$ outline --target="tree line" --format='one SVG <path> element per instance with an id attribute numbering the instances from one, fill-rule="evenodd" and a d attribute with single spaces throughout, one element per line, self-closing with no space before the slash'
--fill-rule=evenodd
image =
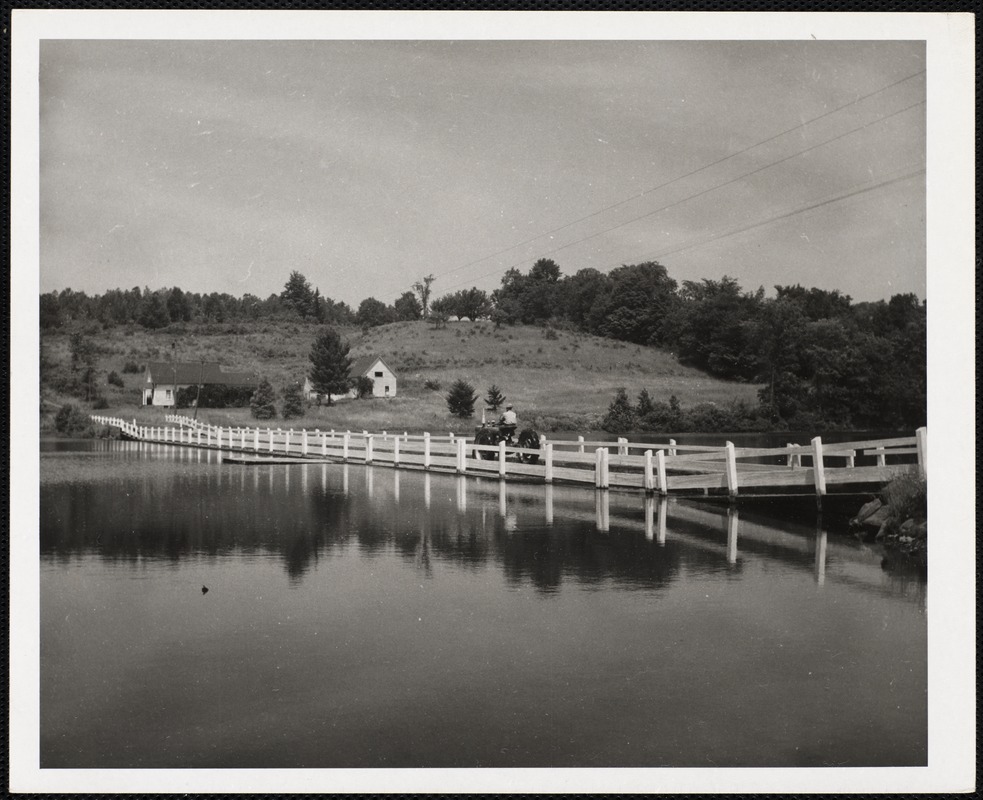
<path id="1" fill-rule="evenodd" d="M 180 290 L 112 290 L 94 297 L 69 289 L 40 295 L 41 328 L 49 329 L 80 320 L 158 328 L 181 322 L 217 322 L 290 318 L 336 326 L 372 327 L 398 321 L 426 319 L 439 328 L 451 319 L 491 319 L 496 325 L 529 324 L 563 328 L 672 351 L 681 361 L 721 378 L 762 384 L 756 414 L 771 421 L 814 426 L 909 428 L 926 423 L 926 305 L 913 294 L 896 294 L 888 300 L 855 303 L 840 291 L 778 285 L 772 298 L 761 288 L 746 292 L 733 277 L 676 282 L 659 262 L 624 265 L 605 274 L 590 267 L 565 276 L 553 259 L 539 259 L 526 274 L 515 268 L 506 271 L 499 288 L 489 293 L 474 287 L 432 298 L 433 275 L 427 275 L 389 304 L 370 296 L 355 309 L 321 294 L 300 272 L 292 271 L 282 291 L 263 300 L 252 295 L 198 294 Z"/>

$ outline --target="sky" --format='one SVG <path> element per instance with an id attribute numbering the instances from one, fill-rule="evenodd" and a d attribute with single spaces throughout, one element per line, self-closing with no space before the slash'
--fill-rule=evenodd
<path id="1" fill-rule="evenodd" d="M 265 296 L 280 291 L 292 270 L 300 271 L 326 296 L 354 306 L 369 295 L 389 304 L 424 276 L 434 274 L 433 296 L 473 286 L 493 291 L 511 266 L 526 272 L 540 256 L 554 259 L 564 273 L 658 260 L 677 281 L 734 276 L 745 290 L 793 284 L 841 291 L 862 302 L 909 291 L 925 298 L 926 134 L 925 46 L 919 41 L 156 41 L 47 39 L 40 46 L 40 289 L 95 292 L 135 286 Z"/>

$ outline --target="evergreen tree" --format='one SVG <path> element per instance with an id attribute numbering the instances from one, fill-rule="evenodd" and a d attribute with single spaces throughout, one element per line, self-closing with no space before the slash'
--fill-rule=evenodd
<path id="1" fill-rule="evenodd" d="M 463 418 L 467 418 L 473 416 L 474 410 L 474 404 L 477 399 L 477 395 L 474 390 L 473 386 L 462 379 L 458 379 L 452 385 L 447 397 L 447 404 L 450 412 L 456 416 Z"/>
<path id="2" fill-rule="evenodd" d="M 252 396 L 250 404 L 252 416 L 256 419 L 273 419 L 276 415 L 274 389 L 267 379 L 263 379 Z"/>
<path id="3" fill-rule="evenodd" d="M 609 407 L 608 412 L 602 422 L 602 429 L 612 433 L 623 433 L 633 429 L 636 424 L 635 412 L 624 388 L 620 388 Z"/>
<path id="4" fill-rule="evenodd" d="M 284 420 L 303 416 L 304 412 L 304 407 L 300 384 L 292 383 L 284 388 L 283 397 L 282 415 Z"/>
<path id="5" fill-rule="evenodd" d="M 309 356 L 311 366 L 308 375 L 314 391 L 327 397 L 328 405 L 332 404 L 331 395 L 345 394 L 350 388 L 350 371 L 352 360 L 349 356 L 350 346 L 341 340 L 337 332 L 327 327 L 317 338 L 313 344 Z"/>
<path id="6" fill-rule="evenodd" d="M 501 405 L 505 402 L 506 396 L 502 394 L 499 388 L 493 383 L 488 389 L 485 399 L 486 403 L 494 410 L 497 411 Z"/>
<path id="7" fill-rule="evenodd" d="M 647 389 L 643 388 L 639 394 L 635 412 L 638 418 L 641 419 L 653 411 L 653 403 Z"/>

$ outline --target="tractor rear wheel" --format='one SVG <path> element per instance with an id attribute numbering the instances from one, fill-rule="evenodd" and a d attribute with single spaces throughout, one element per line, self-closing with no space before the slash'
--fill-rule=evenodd
<path id="1" fill-rule="evenodd" d="M 540 438 L 537 432 L 532 429 L 525 429 L 519 433 L 517 441 L 517 446 L 522 449 L 539 450 L 540 446 Z M 525 463 L 534 464 L 539 461 L 539 453 L 520 453 L 519 456 L 520 461 Z"/>

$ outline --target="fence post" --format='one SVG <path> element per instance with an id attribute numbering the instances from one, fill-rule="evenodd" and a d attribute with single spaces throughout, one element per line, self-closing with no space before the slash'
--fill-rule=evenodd
<path id="1" fill-rule="evenodd" d="M 253 429 L 253 450 L 257 452 L 259 451 L 259 429 L 258 427 L 255 429 Z"/>
<path id="2" fill-rule="evenodd" d="M 584 438 L 582 435 L 578 437 L 578 452 L 582 454 L 585 451 L 584 446 Z"/>
<path id="3" fill-rule="evenodd" d="M 455 440 L 453 432 L 449 432 L 449 442 L 452 446 L 454 444 Z"/>
<path id="4" fill-rule="evenodd" d="M 457 470 L 459 474 L 466 474 L 466 453 L 465 449 L 466 441 L 463 437 L 458 439 L 457 440 Z"/>
<path id="5" fill-rule="evenodd" d="M 199 448 L 201 446 L 202 432 L 200 427 L 199 427 L 196 432 L 196 440 L 197 438 L 196 444 Z"/>
<path id="6" fill-rule="evenodd" d="M 342 455 L 343 461 L 347 462 L 349 458 L 350 436 L 350 432 L 346 432 L 342 437 L 343 443 L 343 450 Z"/>
<path id="7" fill-rule="evenodd" d="M 927 427 L 920 427 L 916 432 L 916 441 L 918 468 L 919 476 L 923 479 L 927 477 Z"/>
<path id="8" fill-rule="evenodd" d="M 304 456 L 308 455 L 308 433 L 305 427 L 302 433 L 302 453 Z"/>
<path id="9" fill-rule="evenodd" d="M 498 443 L 498 456 L 499 476 L 503 479 L 506 475 L 506 448 L 505 441 L 503 440 Z"/>
<path id="10" fill-rule="evenodd" d="M 817 502 L 821 503 L 821 497 L 826 494 L 826 486 L 824 470 L 823 449 L 821 438 L 817 436 L 811 441 L 813 449 L 813 459 L 814 479 L 817 498 Z"/>
<path id="11" fill-rule="evenodd" d="M 787 441 L 786 446 L 789 450 L 787 457 L 787 465 L 790 469 L 796 467 L 796 454 L 790 449 L 795 446 L 793 443 Z"/>
<path id="12" fill-rule="evenodd" d="M 288 429 L 285 433 L 284 452 L 285 454 L 289 454 L 290 441 L 291 437 L 292 429 Z"/>
<path id="13" fill-rule="evenodd" d="M 424 452 L 423 459 L 423 465 L 425 470 L 429 470 L 431 465 L 431 448 L 430 433 L 426 431 L 423 435 Z"/>
<path id="14" fill-rule="evenodd" d="M 677 456 L 676 445 L 676 440 L 672 439 L 669 439 L 669 446 L 668 456 Z"/>
<path id="15" fill-rule="evenodd" d="M 320 434 L 321 442 L 321 452 L 322 456 L 327 456 L 327 437 L 322 433 Z"/>
<path id="16" fill-rule="evenodd" d="M 735 447 L 733 442 L 728 441 L 725 443 L 726 453 L 726 475 L 728 494 L 731 499 L 737 498 L 738 490 L 738 483 L 736 462 Z"/>
<path id="17" fill-rule="evenodd" d="M 658 483 L 659 493 L 664 496 L 667 495 L 667 481 L 665 461 L 665 451 L 660 449 L 656 454 Z"/>
<path id="18" fill-rule="evenodd" d="M 393 463 L 394 467 L 398 467 L 400 462 L 399 455 L 399 448 L 400 438 L 398 434 L 394 436 L 393 445 Z"/>
<path id="19" fill-rule="evenodd" d="M 846 464 L 847 468 L 855 468 L 855 451 L 850 451 L 846 457 Z"/>
<path id="20" fill-rule="evenodd" d="M 647 494 L 651 493 L 654 489 L 653 460 L 653 450 L 646 450 L 644 454 L 644 488 Z"/>
<path id="21" fill-rule="evenodd" d="M 627 455 L 628 451 L 627 442 L 628 442 L 627 438 L 622 437 L 618 437 L 618 455 Z"/>
<path id="22" fill-rule="evenodd" d="M 273 454 L 274 446 L 274 440 L 273 433 L 272 429 L 268 427 L 267 429 L 268 445 L 269 452 Z"/>
<path id="23" fill-rule="evenodd" d="M 601 487 L 601 480 L 602 466 L 601 468 L 602 452 L 603 448 L 597 448 L 595 451 L 595 488 L 600 489 Z"/>
<path id="24" fill-rule="evenodd" d="M 368 434 L 364 436 L 365 442 L 365 464 L 371 464 L 373 459 L 373 434 Z"/>
<path id="25" fill-rule="evenodd" d="M 553 442 L 549 442 L 545 444 L 545 472 L 544 479 L 547 484 L 551 484 L 553 480 Z"/>

